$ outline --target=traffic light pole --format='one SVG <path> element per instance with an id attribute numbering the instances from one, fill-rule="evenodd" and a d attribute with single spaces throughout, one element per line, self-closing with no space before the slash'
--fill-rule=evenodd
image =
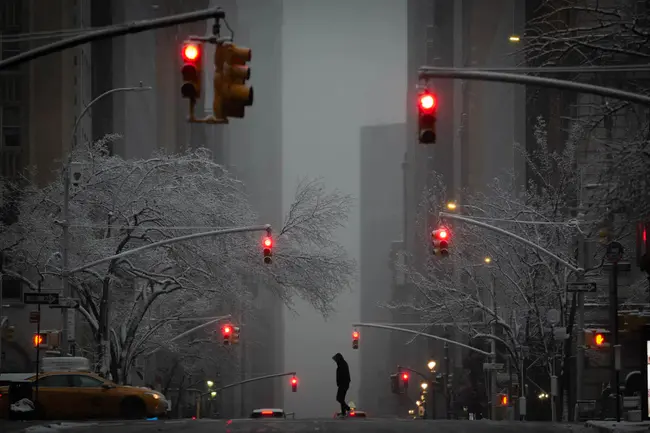
<path id="1" fill-rule="evenodd" d="M 161 28 L 171 27 L 181 24 L 204 20 L 212 18 L 217 19 L 225 19 L 225 13 L 221 8 L 217 7 L 181 14 L 173 15 L 161 18 L 155 19 L 136 21 L 129 23 L 117 25 L 95 31 L 88 32 L 81 35 L 59 41 L 39 47 L 9 58 L 0 62 L 0 70 L 6 69 L 58 52 L 94 41 L 109 39 L 130 34 L 134 34 Z"/>
<path id="2" fill-rule="evenodd" d="M 220 391 L 238 386 L 248 383 L 253 382 L 270 379 L 279 377 L 290 376 L 295 376 L 297 372 L 287 372 L 285 373 L 280 373 L 262 376 L 241 381 L 229 384 L 219 388 L 217 388 L 217 391 Z"/>
<path id="3" fill-rule="evenodd" d="M 535 86 L 568 90 L 583 93 L 597 95 L 635 102 L 642 105 L 650 106 L 650 96 L 625 91 L 606 87 L 564 80 L 534 76 L 525 75 L 521 73 L 509 73 L 461 68 L 439 67 L 423 66 L 419 68 L 419 78 L 424 80 L 435 78 L 445 78 L 484 81 L 505 82 L 509 83 Z"/>
<path id="4" fill-rule="evenodd" d="M 204 323 L 182 333 L 176 336 L 169 340 L 169 342 L 173 342 L 178 340 L 198 330 L 219 322 L 223 320 L 230 319 L 232 315 L 228 314 L 228 315 L 221 316 L 212 318 L 208 321 Z M 145 358 L 150 356 L 158 352 L 162 348 L 157 348 L 144 355 Z"/>
<path id="5" fill-rule="evenodd" d="M 479 353 L 486 356 L 490 356 L 493 354 L 490 353 L 463 343 L 435 335 L 398 327 L 374 323 L 353 323 L 352 326 L 355 327 L 364 327 L 382 329 L 407 333 L 416 335 L 441 341 L 461 347 L 465 348 L 472 351 Z"/>
<path id="6" fill-rule="evenodd" d="M 580 276 L 584 273 L 584 269 L 573 265 L 545 248 L 526 239 L 513 233 L 498 227 L 460 215 L 446 212 L 440 212 L 438 216 L 450 219 L 460 221 L 487 229 L 509 237 L 529 246 L 553 259 L 567 268 Z"/>
<path id="7" fill-rule="evenodd" d="M 268 231 L 271 227 L 270 223 L 265 225 L 248 226 L 224 229 L 192 234 L 164 240 L 139 247 L 114 255 L 110 256 L 91 262 L 68 271 L 69 275 L 77 273 L 104 263 L 119 259 L 150 249 L 156 248 L 162 246 L 195 239 L 199 238 L 238 233 L 251 232 Z"/>

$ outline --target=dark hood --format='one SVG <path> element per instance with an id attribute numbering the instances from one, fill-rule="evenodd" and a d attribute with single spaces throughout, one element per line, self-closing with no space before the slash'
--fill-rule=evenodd
<path id="1" fill-rule="evenodd" d="M 337 353 L 332 358 L 337 364 L 341 364 L 340 363 L 345 360 L 341 354 L 342 353 Z"/>

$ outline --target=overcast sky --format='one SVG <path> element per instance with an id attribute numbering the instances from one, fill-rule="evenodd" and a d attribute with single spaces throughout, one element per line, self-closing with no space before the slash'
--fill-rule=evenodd
<path id="1" fill-rule="evenodd" d="M 285 210 L 291 204 L 298 178 L 323 176 L 329 188 L 338 188 L 358 198 L 359 192 L 359 136 L 361 126 L 405 122 L 406 68 L 406 0 L 284 0 L 283 55 L 283 194 Z M 338 313 L 326 322 L 305 304 L 298 304 L 299 317 L 286 313 L 285 368 L 299 372 L 300 388 L 294 395 L 288 388 L 285 394 L 285 408 L 302 416 L 331 416 L 336 410 L 335 364 L 331 357 L 340 351 L 350 364 L 352 379 L 348 400 L 357 400 L 359 380 L 358 352 L 351 349 L 351 323 L 359 319 L 359 289 L 357 281 L 352 292 L 341 296 L 337 304 Z M 359 260 L 359 209 L 355 208 L 346 229 L 337 234 L 351 254 Z"/>

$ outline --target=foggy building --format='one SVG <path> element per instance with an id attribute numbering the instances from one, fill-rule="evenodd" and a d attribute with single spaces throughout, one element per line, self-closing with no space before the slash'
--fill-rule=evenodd
<path id="1" fill-rule="evenodd" d="M 403 188 L 402 184 L 401 161 L 404 149 L 405 124 L 388 124 L 386 125 L 366 126 L 361 129 L 360 148 L 360 224 L 361 228 L 360 243 L 360 314 L 361 322 L 391 322 L 392 312 L 383 305 L 391 302 L 391 271 L 389 266 L 392 242 L 401 238 L 402 200 Z M 393 358 L 387 355 L 390 350 L 390 346 L 386 331 L 369 328 L 360 328 L 360 384 L 359 407 L 370 412 L 384 415 L 395 414 L 395 400 L 390 388 L 388 378 L 396 369 L 396 365 L 391 365 Z"/>

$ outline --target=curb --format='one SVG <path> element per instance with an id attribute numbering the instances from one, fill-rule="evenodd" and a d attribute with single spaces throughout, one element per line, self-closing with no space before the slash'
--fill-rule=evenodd
<path id="1" fill-rule="evenodd" d="M 635 423 L 608 421 L 586 421 L 584 425 L 596 430 L 599 433 L 638 432 L 646 432 L 650 431 L 650 423 Z"/>

